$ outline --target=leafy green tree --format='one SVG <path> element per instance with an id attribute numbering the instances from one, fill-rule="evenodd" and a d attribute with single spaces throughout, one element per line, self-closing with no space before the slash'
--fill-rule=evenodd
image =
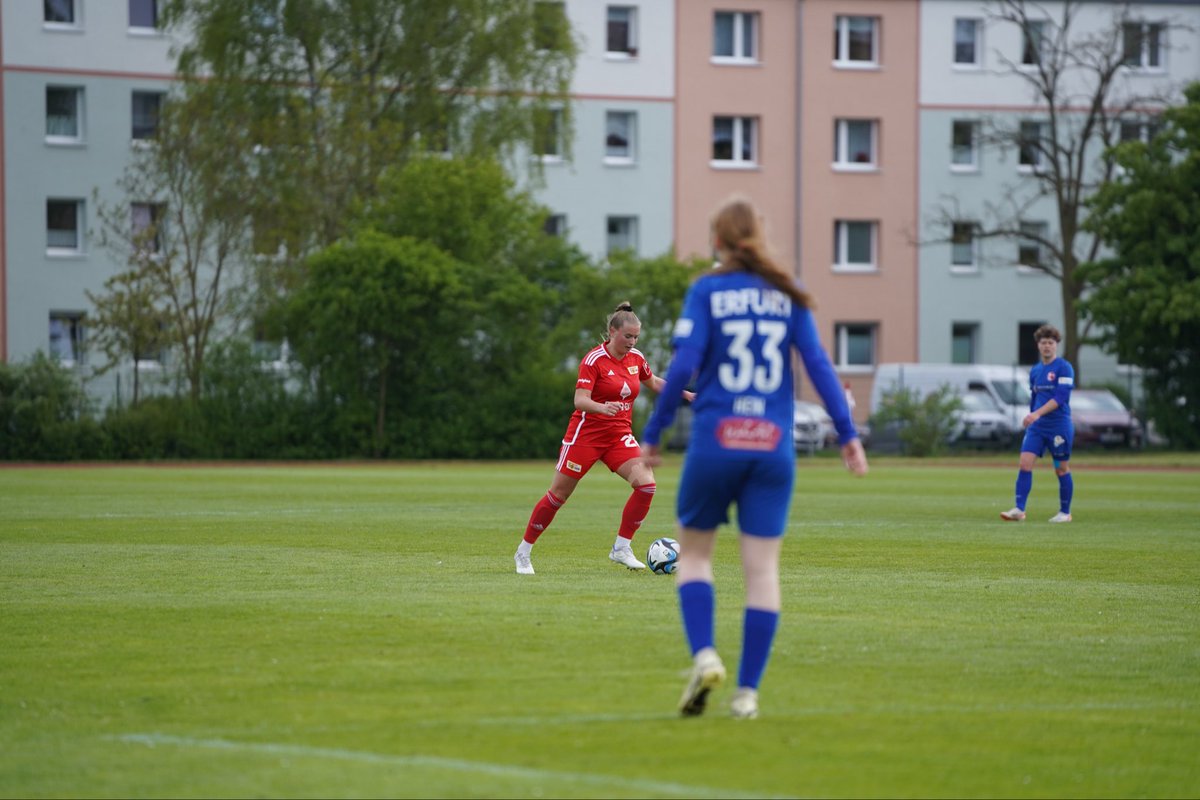
<path id="1" fill-rule="evenodd" d="M 103 293 L 95 294 L 89 291 L 85 293 L 94 306 L 88 316 L 89 344 L 104 354 L 105 361 L 95 369 L 94 374 L 102 375 L 128 361 L 133 365 L 132 405 L 137 405 L 140 397 L 141 370 L 139 366 L 141 359 L 148 354 L 158 352 L 163 346 L 168 324 L 168 316 L 163 310 L 161 287 L 145 271 L 129 270 L 109 278 L 105 283 Z"/>
<path id="2" fill-rule="evenodd" d="M 1086 265 L 1088 280 L 1096 287 L 1084 306 L 1096 321 L 1112 327 L 1113 334 L 1103 344 L 1123 362 L 1144 368 L 1144 384 L 1149 412 L 1173 444 L 1191 448 L 1200 447 L 1200 83 L 1192 83 L 1185 92 L 1186 103 L 1163 113 L 1164 129 L 1150 142 L 1128 142 L 1115 147 L 1114 158 L 1123 171 L 1121 178 L 1102 188 L 1092 200 L 1089 226 L 1111 250 L 1112 255 Z"/>
<path id="3" fill-rule="evenodd" d="M 904 453 L 920 457 L 938 455 L 944 448 L 955 427 L 955 415 L 962 407 L 962 401 L 951 387 L 943 386 L 922 397 L 917 390 L 910 388 L 900 388 L 883 394 L 879 410 L 871 417 L 871 424 L 874 435 L 883 438 L 890 429 L 896 429 Z"/>
<path id="4" fill-rule="evenodd" d="M 570 141 L 568 94 L 577 50 L 561 5 L 510 0 L 167 0 L 163 5 L 163 24 L 188 33 L 179 57 L 179 72 L 192 80 L 179 103 L 220 112 L 202 127 L 235 125 L 248 131 L 254 145 L 256 186 L 248 197 L 262 248 L 283 245 L 294 255 L 331 243 L 345 232 L 351 207 L 376 194 L 376 180 L 385 169 L 426 152 L 503 156 L 531 147 L 547 133 L 537 122 L 551 112 L 561 140 Z"/>

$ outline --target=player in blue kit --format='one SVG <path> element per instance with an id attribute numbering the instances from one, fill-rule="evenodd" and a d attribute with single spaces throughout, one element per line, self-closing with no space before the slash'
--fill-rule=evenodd
<path id="1" fill-rule="evenodd" d="M 676 573 L 680 610 L 694 664 L 678 708 L 685 717 L 703 713 L 709 692 L 725 680 L 725 668 L 714 646 L 714 576 L 712 564 L 716 527 L 729 521 L 729 506 L 736 503 L 746 594 L 738 689 L 730 705 L 734 718 L 754 718 L 758 711 L 758 687 L 770 655 L 781 606 L 779 559 L 794 484 L 795 458 L 793 437 L 794 391 L 791 351 L 798 352 L 837 429 L 845 465 L 858 476 L 867 473 L 867 458 L 850 416 L 843 387 L 819 341 L 811 313 L 812 297 L 767 255 L 757 212 L 748 201 L 735 198 L 719 209 L 711 224 L 720 265 L 698 278 L 688 291 L 673 337 L 674 353 L 663 390 L 642 435 L 643 455 L 652 466 L 659 462 L 661 435 L 674 418 L 684 388 L 695 377 L 694 417 L 677 500 L 680 552 Z"/>
<path id="2" fill-rule="evenodd" d="M 1023 521 L 1026 516 L 1025 508 L 1032 484 L 1032 471 L 1036 460 L 1048 450 L 1051 454 L 1059 485 L 1060 509 L 1049 521 L 1053 523 L 1071 522 L 1070 510 L 1073 493 L 1073 481 L 1069 463 L 1074 432 L 1070 412 L 1070 395 L 1074 385 L 1074 370 L 1070 363 L 1056 355 L 1061 333 L 1051 325 L 1042 325 L 1034 333 L 1041 361 L 1030 370 L 1031 406 L 1023 424 L 1026 429 L 1022 444 L 1015 488 L 1015 507 L 999 515 L 1006 521 Z"/>

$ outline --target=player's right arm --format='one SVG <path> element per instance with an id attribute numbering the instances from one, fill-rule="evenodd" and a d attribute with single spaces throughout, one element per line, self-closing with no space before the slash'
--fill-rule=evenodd
<path id="1" fill-rule="evenodd" d="M 592 398 L 592 390 L 577 388 L 575 392 L 574 403 L 576 409 L 583 412 L 612 416 L 616 415 L 620 410 L 620 403 L 612 401 L 601 403 Z"/>

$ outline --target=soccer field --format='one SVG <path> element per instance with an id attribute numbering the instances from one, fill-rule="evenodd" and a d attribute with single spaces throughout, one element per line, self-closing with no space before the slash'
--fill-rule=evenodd
<path id="1" fill-rule="evenodd" d="M 852 479 L 833 458 L 802 459 L 784 556 L 784 610 L 756 721 L 733 721 L 725 705 L 733 687 L 721 687 L 704 718 L 679 719 L 674 710 L 689 662 L 670 577 L 626 571 L 606 559 L 628 486 L 602 470 L 585 480 L 534 549 L 535 576 L 516 576 L 511 557 L 531 509 L 550 482 L 552 463 L 441 463 L 392 465 L 0 467 L 0 795 L 7 797 L 1196 797 L 1200 788 L 1200 470 L 1103 469 L 1078 457 L 1073 524 L 1046 524 L 1057 508 L 1057 484 L 1049 467 L 1039 463 L 1026 523 L 1003 523 L 997 513 L 1011 506 L 1016 454 L 1006 466 L 880 460 L 866 479 Z M 718 546 L 717 644 L 735 675 L 743 604 L 735 536 L 725 529 Z M 678 459 L 657 470 L 658 498 L 634 546 L 640 556 L 655 536 L 672 535 Z"/>

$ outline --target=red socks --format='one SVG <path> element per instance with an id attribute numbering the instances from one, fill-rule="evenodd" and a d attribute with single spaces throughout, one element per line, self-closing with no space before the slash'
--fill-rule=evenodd
<path id="1" fill-rule="evenodd" d="M 524 541 L 533 544 L 545 529 L 549 526 L 557 511 L 565 502 L 548 491 L 545 496 L 538 501 L 533 510 L 523 538 Z"/>
<path id="2" fill-rule="evenodd" d="M 634 488 L 623 510 L 618 536 L 630 541 L 647 516 L 652 502 L 656 487 L 655 483 L 648 483 Z"/>

